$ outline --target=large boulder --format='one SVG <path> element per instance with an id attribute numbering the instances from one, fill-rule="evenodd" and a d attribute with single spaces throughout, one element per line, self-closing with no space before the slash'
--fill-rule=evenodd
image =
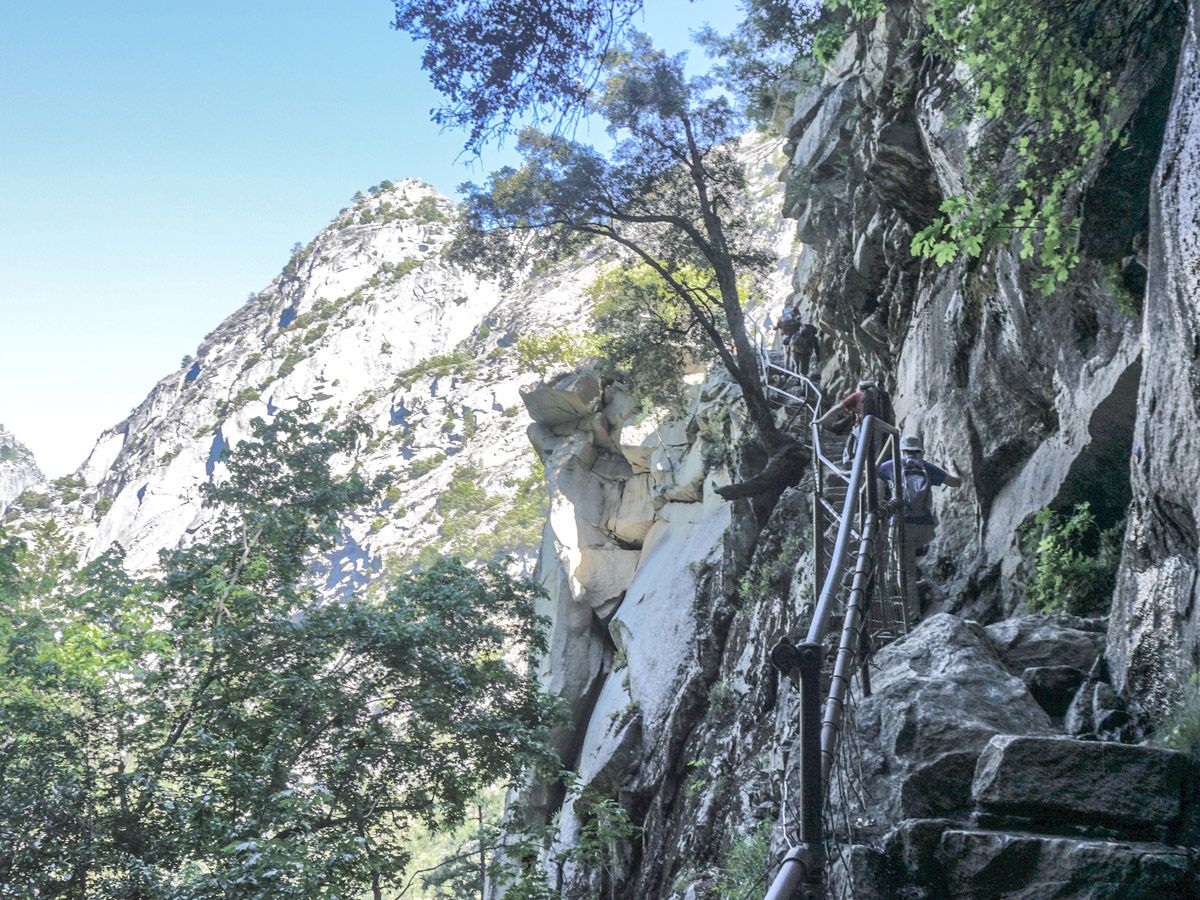
<path id="1" fill-rule="evenodd" d="M 1030 695 L 1021 680 L 1009 673 L 981 625 L 947 614 L 937 614 L 922 622 L 906 637 L 880 650 L 873 661 L 872 696 L 857 702 L 857 713 L 846 729 L 862 759 L 853 787 L 844 796 L 861 796 L 865 802 L 853 801 L 846 814 L 883 826 L 910 817 L 925 817 L 966 811 L 970 802 L 970 788 L 979 754 L 995 734 L 1050 734 L 1051 720 Z M 840 790 L 832 791 L 834 808 L 842 804 Z"/>
<path id="2" fill-rule="evenodd" d="M 1084 672 L 1090 671 L 1096 659 L 1105 650 L 1104 620 L 1086 619 L 1068 615 L 1037 614 L 1015 617 L 989 626 L 985 629 L 1009 671 L 1019 675 L 1027 669 L 1036 667 L 1069 666 Z"/>
<path id="3" fill-rule="evenodd" d="M 559 433 L 570 433 L 581 421 L 588 420 L 600 410 L 603 399 L 603 385 L 595 374 L 586 371 L 569 375 L 559 379 L 551 384 L 542 382 L 521 389 L 521 398 L 534 422 L 546 426 Z"/>

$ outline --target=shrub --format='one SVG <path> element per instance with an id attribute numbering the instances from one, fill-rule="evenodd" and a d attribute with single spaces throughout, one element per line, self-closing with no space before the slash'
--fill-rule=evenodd
<path id="1" fill-rule="evenodd" d="M 769 822 L 763 822 L 754 829 L 734 841 L 727 855 L 725 865 L 716 885 L 716 896 L 722 900 L 734 900 L 750 895 L 763 885 L 771 865 L 769 846 L 772 827 Z"/>
<path id="2" fill-rule="evenodd" d="M 65 503 L 71 503 L 80 498 L 82 492 L 86 487 L 86 483 L 84 479 L 72 476 L 64 476 L 53 481 L 53 486 L 60 491 L 61 500 Z"/>
<path id="3" fill-rule="evenodd" d="M 523 335 L 517 339 L 516 348 L 520 372 L 537 372 L 545 376 L 551 369 L 568 369 L 576 367 L 587 358 L 597 354 L 600 342 L 596 336 L 562 329 L 539 334 Z"/>
<path id="4" fill-rule="evenodd" d="M 14 505 L 27 511 L 40 510 L 45 510 L 50 508 L 51 502 L 49 495 L 35 490 L 30 489 L 22 492 L 14 501 Z"/>
<path id="5" fill-rule="evenodd" d="M 446 217 L 433 197 L 426 197 L 417 203 L 413 211 L 413 216 L 428 222 L 437 222 L 444 221 Z"/>
<path id="6" fill-rule="evenodd" d="M 94 507 L 96 519 L 103 518 L 111 508 L 114 502 L 112 498 L 104 497 L 97 500 Z"/>
<path id="7" fill-rule="evenodd" d="M 1028 591 L 1026 604 L 1030 611 L 1063 612 L 1079 615 L 1102 615 L 1108 612 L 1114 587 L 1124 527 L 1123 520 L 1104 530 L 1098 527 L 1089 502 L 1079 503 L 1068 516 L 1046 507 L 1036 514 L 1031 527 L 1026 529 L 1023 542 L 1027 549 L 1032 545 L 1035 561 L 1035 577 Z"/>
<path id="8" fill-rule="evenodd" d="M 443 463 L 447 458 L 444 452 L 439 451 L 431 456 L 413 461 L 409 469 L 409 478 L 413 480 L 420 478 L 432 471 Z"/>
<path id="9" fill-rule="evenodd" d="M 393 384 L 393 388 L 403 388 L 407 391 L 417 379 L 431 375 L 446 376 L 452 373 L 461 374 L 465 377 L 470 375 L 472 358 L 470 354 L 464 351 L 456 351 L 450 354 L 438 355 L 429 358 L 397 374 Z"/>

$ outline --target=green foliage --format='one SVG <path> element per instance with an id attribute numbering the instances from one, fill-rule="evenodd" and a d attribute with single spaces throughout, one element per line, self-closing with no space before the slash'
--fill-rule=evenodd
<path id="1" fill-rule="evenodd" d="M 191 366 L 195 359 L 189 354 L 182 356 L 180 363 L 180 369 L 183 370 L 187 369 Z"/>
<path id="2" fill-rule="evenodd" d="M 1035 577 L 1027 592 L 1026 604 L 1030 611 L 1063 612 L 1087 616 L 1107 614 L 1112 598 L 1124 529 L 1123 520 L 1104 530 L 1099 530 L 1088 502 L 1077 505 L 1068 516 L 1047 508 L 1038 512 L 1024 534 L 1024 545 L 1032 548 L 1035 560 Z"/>
<path id="3" fill-rule="evenodd" d="M 588 787 L 575 802 L 575 812 L 581 822 L 579 833 L 574 846 L 564 856 L 600 874 L 609 887 L 609 896 L 614 900 L 618 895 L 617 887 L 623 873 L 623 862 L 628 858 L 628 845 L 642 835 L 642 828 L 632 821 L 627 810 L 615 799 L 598 795 L 594 789 Z"/>
<path id="4" fill-rule="evenodd" d="M 744 0 L 742 4 L 745 15 L 731 35 L 720 35 L 710 27 L 701 30 L 697 39 L 709 55 L 718 59 L 713 72 L 742 102 L 750 119 L 763 128 L 770 126 L 782 85 L 791 90 L 801 90 L 816 83 L 821 74 L 812 63 L 809 56 L 821 60 L 817 39 L 825 35 L 834 35 L 834 54 L 843 41 L 844 28 L 823 24 L 822 3 L 818 0 Z"/>
<path id="5" fill-rule="evenodd" d="M 756 892 L 762 893 L 773 862 L 769 856 L 769 847 L 772 828 L 770 822 L 763 822 L 753 830 L 737 838 L 731 846 L 716 886 L 716 896 L 722 900 L 739 900 Z"/>
<path id="6" fill-rule="evenodd" d="M 111 508 L 114 502 L 112 498 L 106 497 L 101 497 L 96 502 L 94 508 L 95 515 L 97 519 L 103 518 Z"/>
<path id="7" fill-rule="evenodd" d="M 537 334 L 520 335 L 515 344 L 520 372 L 536 372 L 544 376 L 555 370 L 573 369 L 597 352 L 599 343 L 595 336 L 561 328 Z"/>
<path id="8" fill-rule="evenodd" d="M 452 353 L 432 356 L 397 374 L 393 387 L 408 390 L 414 382 L 421 378 L 430 376 L 443 377 L 455 374 L 468 379 L 473 373 L 473 357 L 467 351 L 456 351 Z"/>
<path id="9" fill-rule="evenodd" d="M 470 440 L 478 433 L 478 420 L 477 415 L 474 410 L 468 407 L 464 407 L 462 420 L 463 424 L 463 436 L 464 440 Z"/>
<path id="10" fill-rule="evenodd" d="M 409 468 L 408 475 L 409 479 L 415 480 L 420 478 L 432 471 L 442 464 L 447 458 L 444 452 L 438 451 L 428 457 L 413 460 Z"/>
<path id="11" fill-rule="evenodd" d="M 66 503 L 70 503 L 78 500 L 87 486 L 86 482 L 83 478 L 72 476 L 64 476 L 56 479 L 52 482 L 53 486 L 59 491 L 62 502 Z"/>
<path id="12" fill-rule="evenodd" d="M 482 895 L 483 881 L 490 878 L 494 884 L 500 874 L 494 867 L 493 852 L 500 844 L 500 824 L 503 811 L 504 792 L 498 788 L 490 788 L 474 801 L 474 814 L 462 824 L 450 830 L 435 833 L 422 829 L 408 842 L 413 854 L 412 896 L 417 900 L 459 900 Z"/>
<path id="13" fill-rule="evenodd" d="M 447 217 L 443 211 L 435 198 L 427 196 L 421 199 L 416 205 L 413 210 L 413 216 L 428 222 L 438 222 L 445 221 Z"/>
<path id="14" fill-rule="evenodd" d="M 1174 708 L 1156 730 L 1150 742 L 1157 746 L 1188 753 L 1195 759 L 1200 760 L 1200 678 L 1194 672 L 1185 685 Z"/>
<path id="15" fill-rule="evenodd" d="M 160 574 L 129 576 L 117 546 L 78 573 L 63 555 L 40 577 L 28 549 L 0 535 L 0 772 L 0 883 L 11 896 L 126 897 L 346 897 L 370 888 L 397 890 L 410 855 L 405 839 L 418 821 L 435 830 L 455 826 L 482 787 L 515 777 L 530 760 L 544 760 L 553 705 L 514 646 L 532 655 L 545 651 L 544 624 L 533 611 L 541 589 L 496 567 L 473 568 L 442 559 L 423 574 L 402 577 L 379 601 L 322 602 L 308 590 L 310 559 L 333 548 L 343 531 L 342 513 L 375 500 L 384 484 L 352 474 L 336 478 L 330 458 L 351 454 L 368 430 L 360 422 L 332 430 L 303 420 L 306 409 L 253 422 L 253 436 L 227 459 L 228 480 L 202 486 L 206 503 L 219 509 L 205 544 L 163 554 Z"/>
<path id="16" fill-rule="evenodd" d="M 686 396 L 683 377 L 689 365 L 712 363 L 718 356 L 689 308 L 655 270 L 645 263 L 617 268 L 601 275 L 587 290 L 593 305 L 591 315 L 593 328 L 599 334 L 598 349 L 602 357 L 601 369 L 606 376 L 628 385 L 636 396 L 649 400 L 652 405 L 678 410 L 685 406 Z M 711 274 L 686 265 L 674 273 L 680 283 L 700 289 L 707 287 Z"/>
<path id="17" fill-rule="evenodd" d="M 311 258 L 315 245 L 315 239 L 306 246 L 297 241 L 292 247 L 289 259 L 281 273 L 285 278 L 296 278 L 304 264 Z"/>
<path id="18" fill-rule="evenodd" d="M 379 271 L 366 282 L 365 286 L 370 289 L 390 286 L 398 282 L 407 275 L 416 270 L 424 263 L 420 258 L 407 258 L 395 263 L 385 262 L 381 265 Z"/>
<path id="19" fill-rule="evenodd" d="M 517 144 L 523 165 L 494 172 L 484 185 L 467 185 L 463 221 L 448 254 L 452 261 L 479 272 L 511 280 L 537 262 L 546 263 L 577 252 L 599 238 L 654 271 L 688 313 L 744 396 L 749 417 L 765 445 L 772 449 L 785 443 L 762 392 L 743 311 L 746 283 L 764 271 L 772 256 L 762 248 L 755 224 L 729 201 L 747 190 L 745 167 L 734 152 L 746 122 L 725 97 L 710 91 L 711 81 L 688 78 L 681 58 L 659 53 L 644 36 L 635 36 L 626 47 L 612 49 L 604 80 L 595 87 L 589 101 L 597 116 L 606 122 L 614 145 L 607 154 L 561 134 L 524 129 Z M 550 359 L 577 346 L 579 341 L 563 341 L 564 347 L 551 347 Z"/>
<path id="20" fill-rule="evenodd" d="M 260 398 L 261 392 L 260 388 L 254 387 L 248 387 L 241 390 L 234 396 L 226 400 L 218 401 L 215 407 L 216 414 L 222 418 L 235 411 L 243 408 L 250 403 Z"/>
<path id="21" fill-rule="evenodd" d="M 941 265 L 962 257 L 978 257 L 989 247 L 1017 235 L 1022 259 L 1036 258 L 1042 271 L 1035 284 L 1046 295 L 1066 280 L 1078 260 L 1079 220 L 1072 195 L 1108 142 L 1117 139 L 1116 117 L 1121 103 L 1114 84 L 1123 64 L 1138 53 L 1135 40 L 1118 38 L 1119 34 L 1153 36 L 1166 5 L 1093 1 L 1067 6 L 1019 0 L 936 0 L 929 7 L 927 51 L 950 62 L 962 62 L 970 73 L 970 101 L 959 115 L 993 123 L 973 161 L 975 174 L 970 192 L 945 199 L 940 216 L 913 238 L 912 251 Z M 1005 180 L 978 177 L 980 169 L 1005 172 Z"/>
<path id="22" fill-rule="evenodd" d="M 29 462 L 33 461 L 33 457 L 30 451 L 18 444 L 0 444 L 0 462 Z"/>
<path id="23" fill-rule="evenodd" d="M 48 493 L 31 488 L 24 491 L 14 499 L 12 505 L 17 508 L 25 511 L 46 510 L 50 508 L 51 499 Z"/>
<path id="24" fill-rule="evenodd" d="M 445 96 L 445 104 L 432 113 L 436 124 L 467 130 L 467 148 L 478 151 L 490 138 L 506 135 L 515 121 L 552 121 L 579 113 L 585 104 L 587 92 L 580 87 L 594 83 L 612 48 L 642 4 L 638 0 L 566 0 L 551 9 L 493 0 L 395 0 L 395 27 L 427 45 L 421 61 L 435 89 Z"/>
<path id="25" fill-rule="evenodd" d="M 804 547 L 811 542 L 811 533 L 794 532 L 789 534 L 779 543 L 777 548 L 762 547 L 755 554 L 749 569 L 739 582 L 739 597 L 743 603 L 755 603 L 766 597 L 781 580 L 790 575 Z"/>
<path id="26" fill-rule="evenodd" d="M 737 702 L 737 695 L 726 681 L 716 681 L 710 687 L 708 693 L 706 719 L 710 723 L 718 720 L 735 709 Z"/>
<path id="27" fill-rule="evenodd" d="M 296 366 L 306 358 L 304 352 L 296 347 L 288 350 L 275 376 L 281 379 L 286 377 L 294 370 Z"/>

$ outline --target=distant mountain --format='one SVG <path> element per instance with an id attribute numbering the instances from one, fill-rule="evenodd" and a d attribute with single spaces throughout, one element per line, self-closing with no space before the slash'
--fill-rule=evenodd
<path id="1" fill-rule="evenodd" d="M 0 513 L 4 512 L 11 503 L 28 488 L 44 481 L 44 477 L 37 465 L 32 452 L 0 424 Z"/>
<path id="2" fill-rule="evenodd" d="M 80 470 L 31 511 L 65 524 L 82 559 L 92 558 L 118 541 L 133 568 L 152 566 L 161 550 L 183 545 L 202 533 L 208 512 L 200 506 L 200 485 L 223 476 L 222 453 L 250 435 L 250 421 L 308 401 L 316 418 L 332 424 L 359 414 L 375 429 L 360 464 L 367 475 L 391 472 L 397 481 L 380 504 L 350 517 L 339 549 L 317 564 L 325 589 L 338 594 L 364 585 L 385 568 L 403 569 L 443 552 L 483 558 L 505 551 L 532 569 L 545 520 L 545 491 L 540 464 L 525 434 L 530 423 L 519 388 L 566 366 L 547 358 L 544 372 L 521 370 L 516 347 L 520 339 L 562 330 L 577 332 L 588 328 L 586 287 L 616 258 L 603 245 L 525 279 L 509 290 L 453 267 L 442 255 L 454 233 L 455 204 L 418 180 L 382 183 L 356 199 L 306 246 L 298 245 L 277 278 L 210 333 L 178 370 L 161 379 L 128 418 L 104 432 Z M 762 184 L 747 199 L 770 239 L 791 248 L 790 231 L 778 214 L 778 142 L 746 141 L 747 157 Z M 772 280 L 775 293 L 783 294 L 790 269 L 782 263 Z"/>

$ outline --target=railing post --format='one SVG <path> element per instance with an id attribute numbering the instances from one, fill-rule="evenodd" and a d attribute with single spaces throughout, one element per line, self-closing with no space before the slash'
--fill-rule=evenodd
<path id="1" fill-rule="evenodd" d="M 823 652 L 821 644 L 805 643 L 797 645 L 801 701 L 800 739 L 801 743 L 801 841 L 808 845 L 823 844 L 822 802 L 821 729 L 820 669 Z"/>

